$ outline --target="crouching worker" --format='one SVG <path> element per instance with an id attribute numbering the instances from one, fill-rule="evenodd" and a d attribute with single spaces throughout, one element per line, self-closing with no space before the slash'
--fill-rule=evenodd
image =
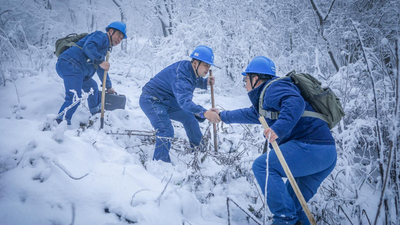
<path id="1" fill-rule="evenodd" d="M 314 196 L 323 180 L 331 173 L 335 166 L 337 157 L 335 143 L 327 123 L 320 119 L 312 117 L 302 117 L 304 111 L 314 111 L 311 105 L 303 99 L 298 88 L 293 83 L 290 77 L 274 82 L 267 88 L 262 101 L 262 109 L 279 113 L 275 119 L 265 118 L 270 127 L 263 132 L 270 143 L 276 140 L 289 167 L 306 201 L 308 201 Z M 267 197 L 267 204 L 273 215 L 273 224 L 310 224 L 288 180 L 284 182 L 282 178 L 286 176 L 274 150 L 270 150 L 267 163 L 265 153 L 258 157 L 253 164 L 253 171 L 256 179 L 262 191 Z M 259 99 L 266 84 L 277 78 L 275 71 L 275 63 L 262 55 L 253 59 L 242 74 L 245 76 L 246 87 L 252 106 L 248 108 L 220 112 L 221 120 L 226 123 L 248 123 L 259 124 Z M 266 182 L 266 172 L 268 166 L 268 179 Z M 265 185 L 267 185 L 266 192 L 265 194 Z"/>
<path id="2" fill-rule="evenodd" d="M 96 81 L 92 77 L 96 71 L 102 83 L 103 82 L 104 70 L 109 71 L 110 65 L 105 59 L 107 51 L 116 46 L 124 39 L 126 39 L 126 25 L 122 22 L 117 21 L 112 23 L 106 27 L 106 34 L 100 31 L 96 31 L 87 35 L 76 43 L 79 46 L 73 46 L 62 53 L 59 57 L 56 66 L 56 70 L 59 76 L 63 79 L 65 88 L 65 100 L 59 111 L 59 115 L 66 108 L 72 104 L 76 93 L 77 97 L 81 98 L 82 90 L 88 93 L 92 88 L 94 93 L 88 96 L 88 105 L 91 113 L 94 114 L 100 111 L 101 107 L 101 98 Z M 78 104 L 68 110 L 65 114 L 62 114 L 56 119 L 59 124 L 65 116 L 65 118 L 70 126 L 72 117 L 78 106 Z M 107 72 L 107 78 L 105 86 L 108 93 L 115 93 L 111 81 Z"/>
<path id="3" fill-rule="evenodd" d="M 141 108 L 149 119 L 156 132 L 156 145 L 153 160 L 161 160 L 165 162 L 171 162 L 169 152 L 171 145 L 170 139 L 173 138 L 174 131 L 171 120 L 182 122 L 192 148 L 197 147 L 201 145 L 202 135 L 199 125 L 198 120 L 202 122 L 206 119 L 212 122 L 219 122 L 218 110 L 213 109 L 207 110 L 203 107 L 194 103 L 192 100 L 195 88 L 207 89 L 207 85 L 214 84 L 215 80 L 214 77 L 204 78 L 207 74 L 214 61 L 214 57 L 212 49 L 206 46 L 201 45 L 196 47 L 190 56 L 192 60 L 187 60 L 179 61 L 167 67 L 157 74 L 143 87 L 139 102 Z"/>

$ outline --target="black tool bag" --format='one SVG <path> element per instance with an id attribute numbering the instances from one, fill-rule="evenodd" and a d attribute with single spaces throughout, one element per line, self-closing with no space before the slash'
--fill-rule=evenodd
<path id="1" fill-rule="evenodd" d="M 114 94 L 105 93 L 105 110 L 111 111 L 117 109 L 125 109 L 126 99 L 125 95 L 121 95 L 116 93 Z"/>

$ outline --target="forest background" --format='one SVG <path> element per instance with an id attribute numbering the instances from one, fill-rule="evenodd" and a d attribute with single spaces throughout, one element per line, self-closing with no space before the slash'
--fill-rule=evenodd
<path id="1" fill-rule="evenodd" d="M 217 80 L 214 91 L 222 99 L 235 99 L 245 95 L 241 73 L 252 58 L 263 55 L 273 59 L 276 64 L 278 76 L 283 76 L 292 70 L 310 73 L 332 89 L 340 99 L 346 115 L 339 125 L 332 130 L 337 144 L 338 162 L 334 171 L 322 185 L 318 194 L 309 204 L 319 224 L 400 224 L 400 184 L 399 85 L 400 1 L 334 0 L 315 1 L 291 0 L 287 1 L 261 0 L 244 1 L 202 0 L 195 1 L 161 0 L 132 1 L 127 0 L 2 0 L 0 7 L 0 90 L 3 89 L 1 99 L 3 105 L 1 134 L 8 132 L 15 121 L 23 120 L 27 109 L 20 92 L 26 87 L 20 82 L 33 78 L 43 77 L 62 84 L 55 71 L 54 43 L 57 39 L 71 33 L 91 32 L 104 29 L 111 21 L 121 20 L 127 24 L 128 38 L 111 53 L 111 65 L 118 65 L 117 73 L 112 79 L 115 84 L 138 90 L 161 69 L 178 60 L 187 59 L 193 48 L 201 43 L 214 49 L 216 68 L 212 68 Z M 227 143 L 239 159 L 235 161 L 219 161 L 226 166 L 225 174 L 236 173 L 228 179 L 214 179 L 222 183 L 245 177 L 250 180 L 248 164 L 244 165 L 237 147 L 262 146 L 261 127 L 249 126 L 242 129 L 231 128 L 227 131 L 221 126 L 219 130 L 236 136 L 240 141 L 219 140 L 222 146 Z M 14 147 L 8 147 L 6 135 L 1 137 L 0 170 L 2 178 L 19 166 L 8 161 Z M 57 113 L 42 110 L 38 118 L 45 122 L 46 114 Z M 198 194 L 199 201 L 207 205 L 207 200 Z M 217 102 L 220 109 L 227 104 Z M 235 105 L 228 105 L 229 109 L 236 109 Z M 24 143 L 23 137 L 14 137 Z M 131 97 L 130 102 L 138 101 Z"/>

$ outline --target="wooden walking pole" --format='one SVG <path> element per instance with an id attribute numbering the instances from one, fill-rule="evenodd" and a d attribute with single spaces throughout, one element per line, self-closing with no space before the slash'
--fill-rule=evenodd
<path id="1" fill-rule="evenodd" d="M 102 90 L 101 107 L 101 120 L 100 118 L 101 124 L 100 129 L 103 129 L 104 121 L 104 116 L 105 100 L 105 88 L 106 84 L 107 70 L 104 70 L 103 81 L 102 86 Z M 110 51 L 107 51 L 106 58 L 107 63 L 109 59 L 109 55 Z"/>
<path id="2" fill-rule="evenodd" d="M 294 178 L 278 145 L 276 141 L 274 141 L 271 143 L 279 160 L 292 187 L 298 199 L 302 206 L 302 207 L 306 214 L 308 219 L 312 225 L 316 225 L 316 222 L 310 211 L 306 202 Z M 259 120 L 265 129 L 268 129 L 269 127 L 264 117 L 260 115 Z"/>
<path id="3" fill-rule="evenodd" d="M 218 147 L 217 144 L 217 136 L 216 123 L 213 123 L 213 130 L 214 144 L 214 148 L 216 152 Z M 211 96 L 212 108 L 215 108 L 214 93 L 213 84 L 210 83 L 211 91 Z M 212 76 L 212 70 L 210 70 L 210 79 Z"/>

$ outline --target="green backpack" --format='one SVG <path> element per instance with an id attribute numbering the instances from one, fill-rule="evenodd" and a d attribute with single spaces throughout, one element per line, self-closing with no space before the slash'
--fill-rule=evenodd
<path id="1" fill-rule="evenodd" d="M 333 91 L 328 87 L 321 87 L 321 82 L 312 76 L 308 74 L 304 73 L 296 74 L 294 70 L 284 77 L 278 78 L 273 80 L 265 86 L 263 90 L 259 99 L 259 114 L 267 118 L 272 119 L 278 119 L 279 112 L 267 111 L 262 108 L 263 101 L 266 89 L 274 82 L 290 77 L 301 92 L 302 97 L 311 105 L 316 112 L 308 111 L 304 111 L 302 117 L 313 117 L 318 118 L 326 122 L 331 129 L 337 125 L 345 114 L 339 99 Z"/>
<path id="2" fill-rule="evenodd" d="M 70 34 L 65 37 L 58 39 L 55 44 L 55 50 L 54 54 L 58 57 L 66 50 L 71 47 L 74 46 L 78 47 L 78 48 L 82 49 L 80 46 L 76 45 L 76 43 L 87 35 L 89 34 L 87 33 L 83 33 L 79 34 L 73 33 L 74 34 Z"/>

